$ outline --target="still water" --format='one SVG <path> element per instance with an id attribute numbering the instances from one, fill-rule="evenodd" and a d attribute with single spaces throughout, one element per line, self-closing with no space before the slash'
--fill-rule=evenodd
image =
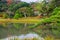
<path id="1" fill-rule="evenodd" d="M 44 40 L 44 38 L 46 35 L 51 35 L 52 33 L 51 33 L 51 30 L 47 29 L 45 27 L 44 28 L 42 28 L 42 26 L 39 26 L 35 28 L 29 28 L 29 26 L 32 26 L 36 24 L 27 24 L 27 23 L 24 23 L 24 24 L 23 23 L 3 23 L 3 24 L 0 24 L 0 40 L 9 40 L 9 39 L 13 39 L 14 40 L 14 38 L 18 38 L 19 40 L 23 40 L 27 38 L 27 40 L 30 40 L 28 38 L 38 38 L 36 40 L 38 39 L 38 40 Z M 45 28 L 45 29 L 44 28 Z M 30 39 L 31 40 L 31 39 Z"/>
<path id="2" fill-rule="evenodd" d="M 21 40 L 32 40 L 36 39 L 34 40 L 45 40 L 43 38 L 36 34 L 34 34 L 30 33 L 25 35 L 23 34 L 19 36 L 13 36 L 6 38 L 0 40 L 12 40 L 16 39 Z M 34 39 L 33 39 L 33 38 L 34 38 Z"/>

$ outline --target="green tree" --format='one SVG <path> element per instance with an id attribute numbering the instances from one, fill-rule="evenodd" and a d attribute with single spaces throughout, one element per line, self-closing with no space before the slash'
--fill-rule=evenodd
<path id="1" fill-rule="evenodd" d="M 13 3 L 14 4 L 10 5 L 9 10 L 14 11 L 14 12 L 18 9 L 22 7 L 26 7 L 24 6 L 28 7 L 29 5 L 29 4 L 25 2 L 21 2 L 17 4 Z"/>
<path id="2" fill-rule="evenodd" d="M 24 15 L 25 19 L 27 17 L 26 12 L 26 7 L 23 7 L 19 9 Z"/>
<path id="3" fill-rule="evenodd" d="M 56 7 L 60 6 L 60 0 L 55 0 L 55 3 Z"/>
<path id="4" fill-rule="evenodd" d="M 31 27 L 28 28 L 34 28 L 40 25 L 43 25 L 47 27 L 47 29 L 51 30 L 51 33 L 56 36 L 59 37 L 60 37 L 59 34 L 60 36 L 60 28 L 59 30 L 60 26 L 60 7 L 56 7 L 53 12 L 52 12 L 50 17 L 49 18 L 41 19 L 40 18 L 40 22 L 35 25 Z"/>
<path id="5" fill-rule="evenodd" d="M 32 16 L 33 12 L 34 11 L 30 8 L 32 7 L 23 7 L 18 10 L 21 11 L 26 19 L 27 16 Z"/>
<path id="6" fill-rule="evenodd" d="M 34 14 L 37 14 L 38 16 L 41 12 L 42 8 L 42 4 L 37 2 L 38 3 L 32 3 L 31 6 L 33 8 Z M 36 12 L 37 13 L 35 13 L 35 12 Z"/>
<path id="7" fill-rule="evenodd" d="M 14 18 L 17 19 L 23 17 L 22 13 L 21 12 L 20 13 L 18 9 L 15 13 Z"/>
<path id="8" fill-rule="evenodd" d="M 5 1 L 0 1 L 0 11 L 3 12 L 1 11 L 6 11 L 8 7 L 7 4 L 7 2 Z"/>

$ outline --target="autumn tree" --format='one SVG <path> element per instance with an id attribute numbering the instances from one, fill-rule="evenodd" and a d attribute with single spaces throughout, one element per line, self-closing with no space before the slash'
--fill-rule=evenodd
<path id="1" fill-rule="evenodd" d="M 12 2 L 12 0 L 7 0 L 7 4 L 10 5 Z"/>

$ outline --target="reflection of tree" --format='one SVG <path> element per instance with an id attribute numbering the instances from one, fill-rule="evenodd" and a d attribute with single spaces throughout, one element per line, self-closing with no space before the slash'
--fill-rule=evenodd
<path id="1" fill-rule="evenodd" d="M 0 27 L 0 38 L 4 38 L 8 36 L 17 35 L 25 34 L 30 33 L 31 28 L 30 30 L 28 27 L 24 27 L 24 24 L 17 23 L 11 24 L 13 23 L 8 23 L 7 22 L 6 27 Z M 26 25 L 31 26 L 29 24 Z"/>
<path id="2" fill-rule="evenodd" d="M 41 25 L 37 27 L 32 29 L 33 31 L 40 35 L 44 37 L 47 35 L 52 35 L 52 31 L 47 27 L 45 25 Z"/>

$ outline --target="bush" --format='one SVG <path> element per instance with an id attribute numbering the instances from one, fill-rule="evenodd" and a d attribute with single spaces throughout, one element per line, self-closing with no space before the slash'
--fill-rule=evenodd
<path id="1" fill-rule="evenodd" d="M 20 13 L 18 9 L 15 13 L 15 14 L 14 18 L 17 19 L 23 17 L 23 14 L 21 12 Z"/>

